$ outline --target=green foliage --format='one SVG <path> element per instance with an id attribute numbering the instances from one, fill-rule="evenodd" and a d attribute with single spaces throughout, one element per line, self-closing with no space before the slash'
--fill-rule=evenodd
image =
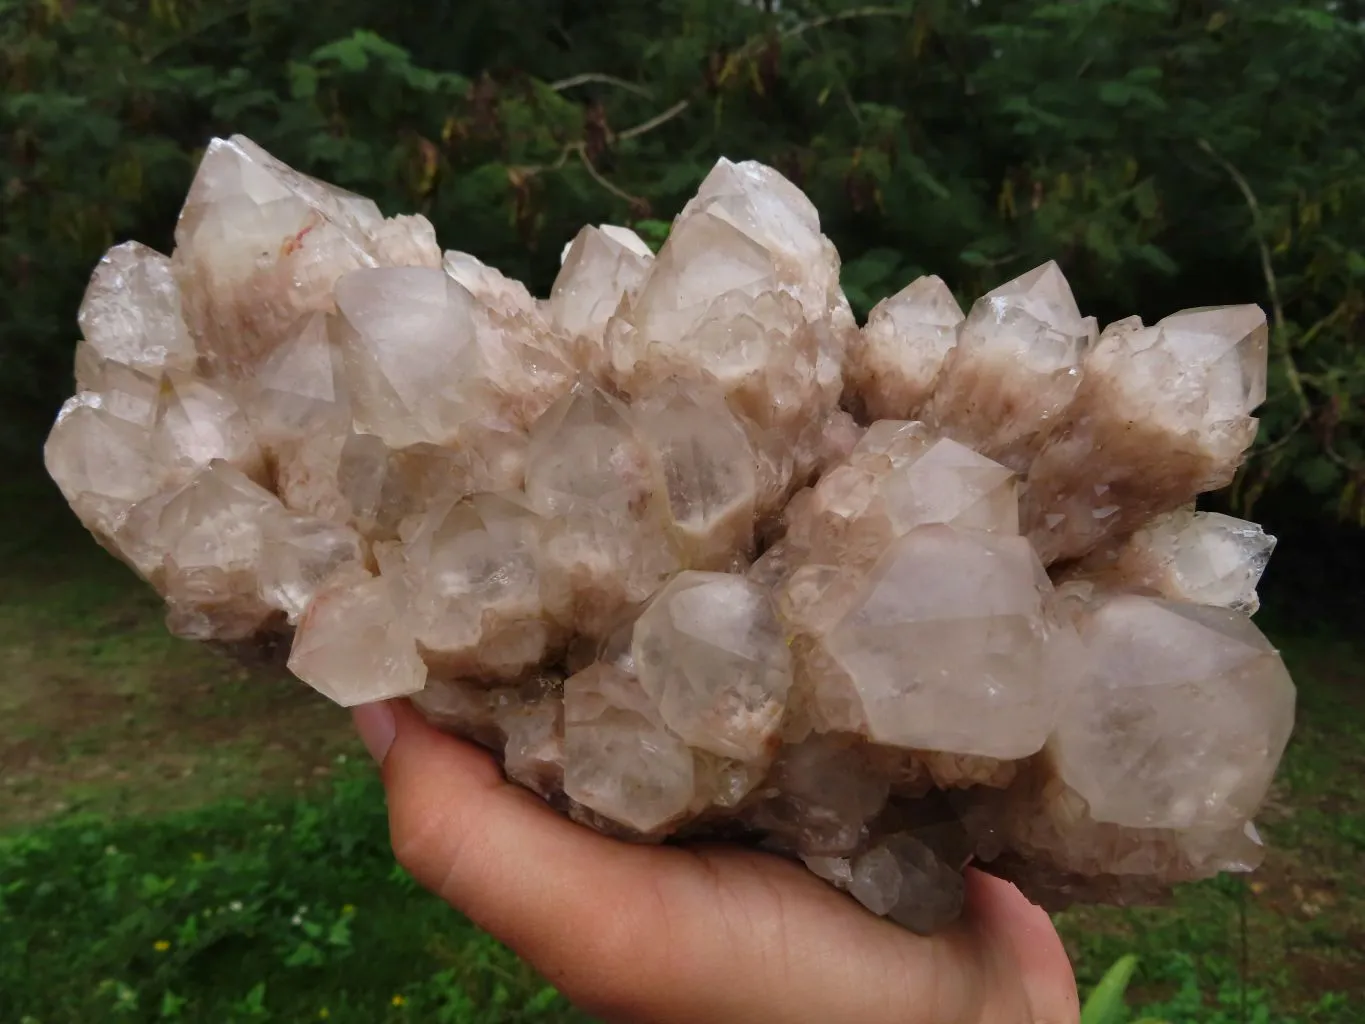
<path id="1" fill-rule="evenodd" d="M 1081 1011 L 1081 1024 L 1121 1024 L 1125 1014 L 1124 994 L 1138 965 L 1138 958 L 1130 953 L 1115 961 L 1086 999 Z"/>
<path id="2" fill-rule="evenodd" d="M 106 245 L 131 235 L 168 248 L 174 212 L 207 137 L 240 130 L 298 166 L 374 197 L 389 211 L 419 210 L 435 221 L 441 238 L 545 289 L 562 245 L 584 221 L 637 222 L 653 243 L 717 155 L 761 158 L 786 172 L 813 197 L 845 258 L 849 294 L 860 312 L 922 271 L 938 272 L 965 298 L 1050 257 L 1061 261 L 1085 307 L 1110 320 L 1137 310 L 1150 320 L 1186 305 L 1259 300 L 1273 321 L 1271 382 L 1260 446 L 1231 495 L 1243 510 L 1288 481 L 1345 518 L 1365 521 L 1365 97 L 1365 22 L 1359 0 L 1067 0 L 898 0 L 874 7 L 845 0 L 794 0 L 780 5 L 717 0 L 540 4 L 530 0 L 446 0 L 416 8 L 358 0 L 318 6 L 295 0 L 112 0 L 106 3 L 0 0 L 0 387 L 40 425 L 68 384 L 74 310 L 89 268 Z M 7 441 L 31 446 L 34 432 L 9 427 Z"/>
<path id="3" fill-rule="evenodd" d="M 252 805 L 227 800 L 202 811 L 157 821 L 120 823 L 83 819 L 0 837 L 0 1020 L 58 1022 L 115 1021 L 325 1021 L 367 1023 L 411 1021 L 469 1024 L 582 1021 L 561 997 L 499 945 L 412 884 L 394 865 L 387 841 L 382 794 L 369 772 L 340 782 L 330 795 L 309 803 Z"/>

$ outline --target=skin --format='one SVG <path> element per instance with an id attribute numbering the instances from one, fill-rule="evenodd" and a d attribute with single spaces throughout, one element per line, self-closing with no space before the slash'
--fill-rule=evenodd
<path id="1" fill-rule="evenodd" d="M 967 911 L 956 927 L 930 938 L 918 937 L 868 912 L 799 866 L 763 853 L 720 846 L 638 847 L 609 839 L 557 815 L 532 794 L 506 781 L 488 753 L 431 728 L 404 700 L 356 708 L 357 729 L 382 769 L 394 854 L 415 879 L 522 956 L 579 1007 L 608 1021 L 660 1024 L 857 1021 L 863 1024 L 1073 1024 L 1080 1018 L 1074 974 L 1048 915 L 1027 901 L 1011 884 L 969 871 Z"/>

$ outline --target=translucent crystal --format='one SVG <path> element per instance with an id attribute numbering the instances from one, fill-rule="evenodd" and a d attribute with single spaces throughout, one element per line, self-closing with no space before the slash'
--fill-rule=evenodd
<path id="1" fill-rule="evenodd" d="M 620 670 L 599 663 L 569 678 L 564 685 L 564 790 L 566 795 L 598 813 L 642 834 L 652 833 L 683 816 L 694 796 L 693 755 L 688 745 L 661 725 L 650 701 L 638 683 Z"/>
<path id="2" fill-rule="evenodd" d="M 924 276 L 877 304 L 849 354 L 849 361 L 845 371 L 849 384 L 864 405 L 869 418 L 900 420 L 916 417 L 929 398 L 945 358 L 957 341 L 957 327 L 965 318 L 955 298 L 939 276 Z"/>
<path id="3" fill-rule="evenodd" d="M 188 325 L 214 372 L 236 377 L 249 376 L 257 362 L 273 348 L 301 314 L 333 308 L 332 288 L 342 275 L 357 268 L 394 264 L 439 267 L 440 257 L 430 225 L 417 216 L 386 223 L 374 202 L 299 174 L 242 136 L 212 140 L 198 169 L 177 224 L 174 262 Z"/>
<path id="4" fill-rule="evenodd" d="M 1293 726 L 1294 688 L 1277 652 L 1245 616 L 1231 610 L 1175 603 L 1138 596 L 1117 596 L 1101 604 L 1080 626 L 1088 675 L 1066 702 L 1049 748 L 1062 780 L 1085 799 L 1094 820 L 1139 828 L 1226 828 L 1241 825 L 1254 813 L 1266 791 Z"/>
<path id="5" fill-rule="evenodd" d="M 473 343 L 473 296 L 441 271 L 423 268 L 382 268 L 349 275 L 336 284 L 336 302 L 340 316 L 336 323 L 335 339 L 342 356 L 356 427 L 396 448 L 423 442 L 439 443 L 452 438 L 463 420 L 470 418 L 466 395 L 460 392 Z"/>
<path id="6" fill-rule="evenodd" d="M 249 388 L 245 408 L 258 441 L 276 453 L 286 452 L 320 432 L 335 436 L 347 432 L 350 426 L 350 405 L 341 375 L 340 363 L 328 337 L 326 318 L 321 314 L 311 314 L 302 318 L 291 330 L 287 338 L 261 365 Z"/>
<path id="7" fill-rule="evenodd" d="M 735 408 L 761 428 L 800 432 L 796 419 L 820 404 L 816 374 L 820 340 L 796 300 L 780 292 L 766 291 L 753 298 L 736 290 L 725 293 L 708 306 L 688 332 L 671 338 L 641 333 L 615 352 L 618 378 L 628 393 L 644 396 L 671 378 L 690 378 L 716 386 Z"/>
<path id="8" fill-rule="evenodd" d="M 1168 599 L 1235 609 L 1250 615 L 1260 607 L 1256 588 L 1277 541 L 1256 524 L 1217 513 L 1203 513 L 1186 509 L 1156 517 L 1116 548 L 1094 553 L 1068 574 L 1069 579 L 1091 579 L 1109 587 L 1155 591 Z"/>
<path id="9" fill-rule="evenodd" d="M 151 439 L 152 454 L 169 475 L 182 478 L 215 460 L 223 460 L 255 479 L 263 476 L 263 457 L 244 411 L 232 394 L 193 376 L 177 372 L 168 374 L 163 381 Z"/>
<path id="10" fill-rule="evenodd" d="M 843 295 L 838 289 L 838 257 L 829 241 L 821 234 L 818 211 L 807 197 L 792 183 L 775 170 L 753 161 L 732 162 L 722 158 L 699 186 L 698 191 L 680 213 L 675 231 L 693 220 L 708 218 L 730 225 L 770 254 L 779 281 L 800 300 L 812 320 L 827 314 Z"/>
<path id="11" fill-rule="evenodd" d="M 586 507 L 626 516 L 642 508 L 650 492 L 648 455 L 631 414 L 622 403 L 595 387 L 580 385 L 550 408 L 531 433 L 525 474 L 527 499 L 536 510 L 547 517 Z"/>
<path id="12" fill-rule="evenodd" d="M 784 844 L 804 856 L 836 856 L 855 851 L 866 837 L 867 825 L 886 806 L 889 790 L 888 781 L 871 767 L 859 746 L 847 736 L 813 736 L 783 748 L 768 777 L 774 794 L 748 812 L 747 820 L 782 840 Z"/>
<path id="13" fill-rule="evenodd" d="M 1016 476 L 1004 467 L 949 439 L 943 439 L 934 444 L 920 457 L 887 475 L 881 482 L 880 491 L 895 533 L 901 535 L 918 526 L 931 523 L 945 523 L 959 528 L 1010 534 L 1018 533 L 1018 497 Z"/>
<path id="14" fill-rule="evenodd" d="M 851 678 L 862 701 L 873 740 L 891 745 L 1004 758 L 1024 758 L 1040 749 L 1055 724 L 1058 704 L 1068 695 L 1066 628 L 1050 622 L 1044 605 L 1052 589 L 1025 539 L 926 525 L 898 540 L 877 565 L 861 601 L 822 640 L 831 657 Z"/>
<path id="15" fill-rule="evenodd" d="M 1073 399 L 1081 378 L 1080 363 L 1097 332 L 1093 317 L 1082 318 L 1060 268 L 1051 261 L 1003 285 L 978 300 L 958 330 L 958 342 L 947 355 L 924 418 L 947 435 L 1018 472 L 1024 472 Z"/>
<path id="16" fill-rule="evenodd" d="M 547 306 L 547 313 L 552 323 L 567 334 L 590 342 L 600 341 L 608 321 L 617 311 L 623 300 L 632 297 L 646 278 L 654 257 L 648 246 L 630 229 L 610 225 L 584 227 L 566 249 L 559 274 L 555 280 Z"/>
<path id="17" fill-rule="evenodd" d="M 707 569 L 727 569 L 737 556 L 745 556 L 751 548 L 757 493 L 756 463 L 742 427 L 722 402 L 691 390 L 671 389 L 641 404 L 638 419 L 640 432 L 645 438 L 653 476 L 653 491 L 658 495 L 663 518 L 685 566 Z"/>
<path id="18" fill-rule="evenodd" d="M 433 225 L 423 216 L 419 215 L 399 215 L 383 220 L 369 229 L 369 248 L 379 266 L 435 266 L 440 252 Z"/>
<path id="19" fill-rule="evenodd" d="M 381 578 L 344 577 L 316 594 L 298 625 L 288 663 L 290 671 L 336 703 L 348 706 L 410 695 L 423 689 L 428 673 L 396 603 L 391 583 Z"/>
<path id="20" fill-rule="evenodd" d="M 149 430 L 154 426 L 161 401 L 164 381 L 161 375 L 153 376 L 112 361 L 104 361 L 93 379 L 92 387 L 81 389 L 98 392 L 104 408 L 113 416 Z"/>
<path id="21" fill-rule="evenodd" d="M 1125 536 L 1153 516 L 1189 504 L 1201 491 L 1217 489 L 1229 483 L 1256 433 L 1256 420 L 1249 415 L 1264 399 L 1267 332 L 1264 314 L 1257 306 L 1238 306 L 1180 312 L 1147 329 L 1135 317 L 1110 326 L 1085 362 L 1085 377 L 1074 404 L 1029 473 L 1024 524 L 1045 562 L 1086 554 L 1108 538 Z"/>
<path id="22" fill-rule="evenodd" d="M 565 742 L 563 701 L 552 696 L 532 702 L 513 701 L 497 714 L 497 721 L 506 733 L 504 768 L 509 778 L 546 797 L 564 791 Z"/>
<path id="23" fill-rule="evenodd" d="M 44 447 L 45 467 L 85 526 L 105 540 L 111 537 L 132 505 L 156 492 L 164 479 L 164 469 L 152 457 L 147 430 L 110 413 L 99 393 L 83 392 L 64 403 Z"/>
<path id="24" fill-rule="evenodd" d="M 542 521 L 525 507 L 492 495 L 478 495 L 469 500 L 434 508 L 414 524 L 404 548 L 405 573 L 412 586 L 412 622 L 419 647 L 428 664 L 445 676 L 512 679 L 544 659 L 555 635 L 541 602 L 536 550 Z"/>
<path id="25" fill-rule="evenodd" d="M 539 558 L 541 597 L 548 615 L 560 625 L 590 639 L 603 639 L 633 610 L 638 608 L 681 566 L 660 524 L 650 520 L 577 509 L 550 519 L 542 531 Z"/>
<path id="26" fill-rule="evenodd" d="M 841 889 L 847 889 L 852 880 L 852 864 L 849 858 L 812 855 L 801 856 L 802 861 L 808 869 L 819 877 Z"/>
<path id="27" fill-rule="evenodd" d="M 1128 827 L 1094 820 L 1083 798 L 1043 765 L 1021 777 L 1009 791 L 976 789 L 958 803 L 964 824 L 994 861 L 1000 854 L 1001 845 L 1013 855 L 996 868 L 1048 908 L 1061 909 L 1076 899 L 1125 900 L 1149 898 L 1156 890 L 1155 879 L 1167 883 L 1205 878 L 1219 872 L 1248 872 L 1261 865 L 1265 848 L 1252 822 L 1228 828 L 1161 829 Z"/>
<path id="28" fill-rule="evenodd" d="M 826 473 L 816 485 L 808 501 L 791 514 L 788 533 L 814 563 L 867 568 L 891 542 L 923 524 L 942 523 L 960 528 L 1012 535 L 1019 533 L 1017 479 L 1010 470 L 949 439 L 931 440 L 919 424 L 881 421 L 867 434 L 848 461 Z"/>
<path id="29" fill-rule="evenodd" d="M 364 551 L 359 535 L 348 527 L 299 514 L 279 514 L 263 522 L 259 588 L 262 599 L 272 607 L 285 612 L 290 623 L 296 623 L 321 585 L 335 572 L 345 566 L 363 565 Z"/>
<path id="30" fill-rule="evenodd" d="M 523 709 L 524 703 L 513 690 L 506 688 L 490 688 L 484 683 L 458 679 L 429 678 L 422 689 L 410 695 L 411 702 L 431 724 L 477 742 L 491 749 L 502 750 L 508 741 L 501 722 L 514 712 Z"/>
<path id="31" fill-rule="evenodd" d="M 791 681 L 790 654 L 765 592 L 742 577 L 723 573 L 683 572 L 663 588 L 634 628 L 633 654 L 641 686 L 658 708 L 665 725 L 691 745 L 720 755 L 745 760 L 759 759 L 776 738 Z"/>
<path id="32" fill-rule="evenodd" d="M 630 307 L 630 324 L 642 338 L 669 344 L 679 344 L 715 300 L 732 291 L 752 297 L 775 289 L 779 282 L 771 253 L 760 244 L 723 219 L 706 211 L 680 220 L 661 249 L 649 275 Z"/>
<path id="33" fill-rule="evenodd" d="M 197 355 L 181 311 L 181 298 L 168 258 L 137 242 L 125 242 L 110 249 L 97 266 L 85 294 L 78 319 L 86 343 L 98 357 L 154 375 L 165 369 L 191 370 L 194 366 Z"/>
<path id="34" fill-rule="evenodd" d="M 481 302 L 506 314 L 520 313 L 531 316 L 538 316 L 535 301 L 522 283 L 511 279 L 469 254 L 448 250 L 443 256 L 442 267 L 446 273 Z"/>
<path id="35" fill-rule="evenodd" d="M 269 520 L 285 512 L 278 499 L 224 461 L 214 461 L 198 472 L 159 508 L 159 516 L 147 523 L 165 555 L 158 574 L 170 610 L 168 622 L 173 632 L 194 639 L 236 640 L 249 636 L 272 616 L 272 608 L 260 598 L 260 571 L 263 554 L 263 529 Z"/>
<path id="36" fill-rule="evenodd" d="M 854 861 L 848 890 L 857 900 L 874 913 L 891 918 L 917 934 L 930 935 L 956 919 L 961 911 L 966 891 L 961 874 L 938 859 L 929 848 L 910 835 L 901 833 L 886 837 Z"/>

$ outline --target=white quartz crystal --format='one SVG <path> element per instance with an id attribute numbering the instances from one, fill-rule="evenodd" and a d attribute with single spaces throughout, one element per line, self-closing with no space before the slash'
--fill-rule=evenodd
<path id="1" fill-rule="evenodd" d="M 132 241 L 113 247 L 95 270 L 80 310 L 75 395 L 61 409 L 44 451 L 49 472 L 84 525 L 167 599 L 170 630 L 235 652 L 287 657 L 296 677 L 343 706 L 406 697 L 431 724 L 491 750 L 508 777 L 574 820 L 628 841 L 740 837 L 801 862 L 873 913 L 927 935 L 960 914 L 967 863 L 1000 873 L 1051 906 L 1076 898 L 1126 902 L 1180 881 L 1253 868 L 1264 850 L 1252 824 L 1292 728 L 1294 689 L 1278 655 L 1248 619 L 1274 541 L 1254 524 L 1192 509 L 1198 493 L 1229 481 L 1253 437 L 1265 386 L 1265 317 L 1253 306 L 1181 311 L 1148 328 L 1132 317 L 1097 333 L 1054 262 L 1029 271 L 962 308 L 943 279 L 923 276 L 877 305 L 860 331 L 839 283 L 839 256 L 799 187 L 763 164 L 720 160 L 679 213 L 657 255 L 628 227 L 586 227 L 568 242 L 548 298 L 458 248 L 443 252 L 424 217 L 383 217 L 375 203 L 298 173 L 245 138 L 211 141 L 188 193 L 169 258 Z"/>
<path id="2" fill-rule="evenodd" d="M 1024 472 L 1071 401 L 1081 380 L 1081 360 L 1097 333 L 1094 317 L 1081 317 L 1070 288 L 1056 263 L 1050 262 L 1002 285 L 977 301 L 959 328 L 957 342 L 946 358 L 924 418 L 947 435 L 1018 471 Z"/>
<path id="3" fill-rule="evenodd" d="M 166 369 L 193 370 L 197 356 L 194 343 L 182 316 L 180 294 L 168 258 L 137 242 L 127 242 L 111 248 L 95 269 L 83 300 L 78 320 L 85 341 L 99 358 L 149 373 L 158 373 Z"/>
<path id="4" fill-rule="evenodd" d="M 957 301 L 940 277 L 926 276 L 915 279 L 901 291 L 877 304 L 849 355 L 846 376 L 850 386 L 860 398 L 870 419 L 906 419 L 919 415 L 930 396 L 946 356 L 957 342 L 957 328 L 964 318 Z"/>
<path id="5" fill-rule="evenodd" d="M 427 667 L 419 656 L 413 634 L 401 617 L 390 581 L 380 578 L 343 576 L 316 594 L 299 624 L 288 663 L 290 671 L 339 704 L 349 706 L 413 694 L 422 690 L 427 680 Z"/>
<path id="6" fill-rule="evenodd" d="M 1112 587 L 1154 591 L 1169 599 L 1236 609 L 1249 615 L 1257 611 L 1259 604 L 1256 588 L 1277 541 L 1257 524 L 1222 514 L 1184 509 L 1155 517 L 1120 545 L 1094 552 L 1067 574 L 1069 579 L 1090 579 Z"/>
<path id="7" fill-rule="evenodd" d="M 1115 596 L 1088 614 L 1081 624 L 1086 670 L 1083 682 L 1066 703 L 1050 747 L 1062 779 L 1086 800 L 1094 820 L 1134 827 L 1165 828 L 1229 828 L 1248 820 L 1265 794 L 1293 725 L 1294 690 L 1277 652 L 1246 617 L 1232 610 L 1173 603 L 1140 596 Z"/>
<path id="8" fill-rule="evenodd" d="M 599 346 L 607 323 L 619 310 L 623 301 L 631 299 L 645 279 L 653 261 L 653 252 L 632 230 L 611 225 L 584 227 L 566 249 L 561 269 L 555 280 L 546 310 L 553 325 L 571 337 L 581 338 L 597 363 L 601 361 Z"/>
<path id="9" fill-rule="evenodd" d="M 632 652 L 641 686 L 658 707 L 661 718 L 674 732 L 695 746 L 725 756 L 747 759 L 759 758 L 778 732 L 792 676 L 790 654 L 766 592 L 739 575 L 720 573 L 688 572 L 678 574 L 658 595 L 636 624 Z"/>
<path id="10" fill-rule="evenodd" d="M 1084 361 L 1084 378 L 1074 401 L 1029 471 L 1024 523 L 1045 562 L 1082 555 L 1103 543 L 1138 529 L 1153 516 L 1185 506 L 1196 494 L 1229 484 L 1256 434 L 1256 420 L 1250 415 L 1265 398 L 1267 327 L 1263 311 L 1252 305 L 1184 311 L 1144 329 L 1137 317 L 1111 325 Z"/>

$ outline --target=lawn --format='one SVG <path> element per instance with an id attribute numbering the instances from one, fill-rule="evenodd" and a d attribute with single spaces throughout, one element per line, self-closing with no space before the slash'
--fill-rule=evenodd
<path id="1" fill-rule="evenodd" d="M 393 865 L 385 835 L 381 793 L 342 713 L 289 680 L 259 675 L 164 633 L 156 599 L 116 562 L 98 552 L 41 483 L 5 489 L 0 591 L 0 1023 L 119 1020 L 389 1022 L 569 1021 L 582 1018 L 512 955 L 412 885 Z M 1300 686 L 1299 726 L 1263 821 L 1272 853 L 1256 875 L 1183 887 L 1166 908 L 1077 908 L 1058 917 L 1084 988 L 1124 953 L 1140 959 L 1129 997 L 1133 1016 L 1176 1022 L 1293 1021 L 1338 1024 L 1365 1019 L 1365 677 L 1358 646 L 1272 616 L 1263 624 L 1282 647 Z"/>

